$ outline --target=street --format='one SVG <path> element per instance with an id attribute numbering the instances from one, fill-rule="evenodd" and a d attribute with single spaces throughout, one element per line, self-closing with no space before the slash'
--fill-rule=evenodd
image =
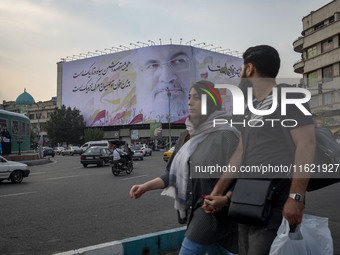
<path id="1" fill-rule="evenodd" d="M 0 202 L 1 206 L 0 229 L 0 254 L 51 254 L 139 235 L 157 231 L 165 230 L 181 226 L 177 222 L 177 215 L 174 209 L 171 199 L 160 195 L 160 191 L 153 191 L 146 194 L 139 200 L 131 199 L 129 195 L 129 190 L 133 184 L 141 183 L 158 176 L 163 172 L 166 164 L 162 159 L 162 152 L 154 152 L 151 157 L 144 157 L 144 161 L 134 161 L 134 171 L 129 175 L 123 173 L 117 177 L 113 176 L 110 166 L 98 167 L 94 165 L 84 168 L 80 163 L 79 156 L 57 156 L 53 159 L 55 163 L 37 166 L 30 166 L 31 175 L 18 185 L 14 185 L 6 181 L 0 183 Z"/>
<path id="2" fill-rule="evenodd" d="M 84 168 L 80 163 L 79 156 L 56 156 L 51 164 L 36 166 L 30 166 L 31 175 L 18 185 L 14 185 L 6 181 L 0 182 L 0 203 L 1 207 L 0 228 L 0 254 L 51 254 L 89 246 L 149 233 L 179 227 L 172 199 L 160 195 L 160 191 L 152 191 L 144 194 L 142 198 L 137 200 L 130 198 L 129 191 L 132 185 L 144 182 L 162 174 L 166 165 L 162 158 L 162 152 L 153 152 L 152 157 L 144 157 L 144 161 L 134 161 L 134 171 L 129 175 L 123 173 L 117 177 L 112 175 L 110 166 L 101 167 L 91 166 Z M 329 217 L 329 225 L 332 233 L 334 245 L 334 254 L 340 254 L 340 205 L 339 201 L 340 183 L 308 194 L 307 199 L 306 213 L 320 216 Z"/>

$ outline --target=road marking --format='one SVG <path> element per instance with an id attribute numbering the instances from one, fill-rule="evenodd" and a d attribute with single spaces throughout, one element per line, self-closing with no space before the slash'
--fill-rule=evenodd
<path id="1" fill-rule="evenodd" d="M 71 170 L 78 169 L 83 169 L 85 167 L 81 166 L 76 166 L 78 167 L 71 168 Z"/>
<path id="2" fill-rule="evenodd" d="M 30 175 L 34 175 L 45 174 L 47 172 L 35 172 L 33 173 L 28 174 Z"/>
<path id="3" fill-rule="evenodd" d="M 65 176 L 61 177 L 49 178 L 46 180 L 55 180 L 64 179 L 78 177 L 80 176 L 78 175 L 74 176 Z"/>
<path id="4" fill-rule="evenodd" d="M 122 179 L 120 180 L 128 180 L 132 179 L 137 178 L 148 176 L 149 175 L 139 175 L 141 176 L 136 176 Z"/>
<path id="5" fill-rule="evenodd" d="M 0 195 L 0 199 L 2 197 L 10 197 L 15 196 L 26 195 L 36 193 L 38 193 L 38 191 L 34 191 L 32 192 L 17 193 L 4 195 Z"/>

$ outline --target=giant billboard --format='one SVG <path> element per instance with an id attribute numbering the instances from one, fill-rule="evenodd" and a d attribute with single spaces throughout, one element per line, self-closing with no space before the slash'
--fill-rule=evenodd
<path id="1" fill-rule="evenodd" d="M 216 83 L 239 84 L 242 60 L 236 57 L 189 46 L 177 45 L 165 45 L 161 46 L 151 46 L 94 57 L 62 63 L 62 79 L 61 83 L 62 97 L 61 104 L 79 109 L 84 117 L 87 126 L 107 126 L 137 124 L 155 122 L 168 123 L 170 117 L 171 122 L 183 123 L 188 114 L 188 108 L 187 104 L 190 85 L 196 81 L 204 79 Z M 221 90 L 224 110 L 231 113 L 232 98 L 227 91 Z"/>

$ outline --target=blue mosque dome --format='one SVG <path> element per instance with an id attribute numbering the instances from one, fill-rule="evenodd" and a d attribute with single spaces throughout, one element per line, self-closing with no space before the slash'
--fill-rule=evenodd
<path id="1" fill-rule="evenodd" d="M 16 105 L 30 105 L 35 103 L 35 101 L 33 97 L 28 93 L 27 94 L 26 89 L 24 89 L 24 93 L 23 93 L 17 97 L 16 101 Z"/>

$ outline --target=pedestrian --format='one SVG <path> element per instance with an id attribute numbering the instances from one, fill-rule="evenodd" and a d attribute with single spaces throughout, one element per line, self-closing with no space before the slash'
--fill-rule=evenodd
<path id="1" fill-rule="evenodd" d="M 219 92 L 214 88 L 214 84 L 208 81 L 199 81 L 191 86 L 188 103 L 189 109 L 189 116 L 185 122 L 187 130 L 181 134 L 177 142 L 174 152 L 168 162 L 165 173 L 161 176 L 143 184 L 133 186 L 130 191 L 131 198 L 139 198 L 147 191 L 158 189 L 164 189 L 161 195 L 167 195 L 175 199 L 175 209 L 177 210 L 180 223 L 187 223 L 187 229 L 179 255 L 196 254 L 230 254 L 229 251 L 237 253 L 237 226 L 227 216 L 227 209 L 214 214 L 206 214 L 202 208 L 205 195 L 210 194 L 218 179 L 207 176 L 200 178 L 194 176 L 193 169 L 197 166 L 226 165 L 236 149 L 239 143 L 239 132 L 228 125 L 222 125 L 214 127 L 213 123 L 216 118 L 227 118 L 225 111 L 221 111 L 221 102 Z M 204 95 L 207 100 L 207 112 L 205 116 L 201 111 L 202 103 L 201 97 Z M 218 150 L 215 146 L 219 146 Z"/>
<path id="2" fill-rule="evenodd" d="M 3 155 L 7 155 L 11 154 L 11 136 L 7 128 L 8 127 L 4 127 L 1 133 L 2 138 L 1 145 L 2 145 Z"/>
<path id="3" fill-rule="evenodd" d="M 313 163 L 315 147 L 315 135 L 312 117 L 304 114 L 293 104 L 289 104 L 284 119 L 296 120 L 296 126 L 288 128 L 296 147 L 296 152 L 292 152 L 283 134 L 281 125 L 274 125 L 264 120 L 277 119 L 283 119 L 279 111 L 275 111 L 271 114 L 260 116 L 254 114 L 247 109 L 245 116 L 246 122 L 250 119 L 255 119 L 265 124 L 260 127 L 254 127 L 246 126 L 241 130 L 243 149 L 242 166 L 275 166 L 282 165 L 309 166 Z M 305 194 L 309 179 L 309 175 L 294 173 L 292 179 L 273 178 L 272 183 L 276 190 L 271 203 L 272 208 L 266 225 L 244 224 L 239 224 L 239 255 L 268 255 L 275 236 L 284 216 L 292 226 L 301 223 L 304 211 Z M 265 45 L 248 48 L 243 55 L 244 62 L 242 66 L 240 87 L 245 93 L 247 88 L 252 88 L 254 98 L 253 105 L 256 110 L 266 110 L 271 107 L 273 99 L 272 89 L 284 86 L 276 84 L 276 78 L 280 65 L 280 58 L 278 53 L 273 47 Z M 205 203 L 206 212 L 218 209 L 230 202 L 220 196 L 207 196 Z M 214 189 L 212 195 L 223 192 L 227 187 L 228 179 L 221 178 Z M 293 93 L 288 97 L 298 99 L 301 94 Z M 261 187 L 257 186 L 253 191 L 257 195 Z M 302 105 L 309 110 L 308 104 Z M 236 195 L 234 191 L 232 196 Z"/>

